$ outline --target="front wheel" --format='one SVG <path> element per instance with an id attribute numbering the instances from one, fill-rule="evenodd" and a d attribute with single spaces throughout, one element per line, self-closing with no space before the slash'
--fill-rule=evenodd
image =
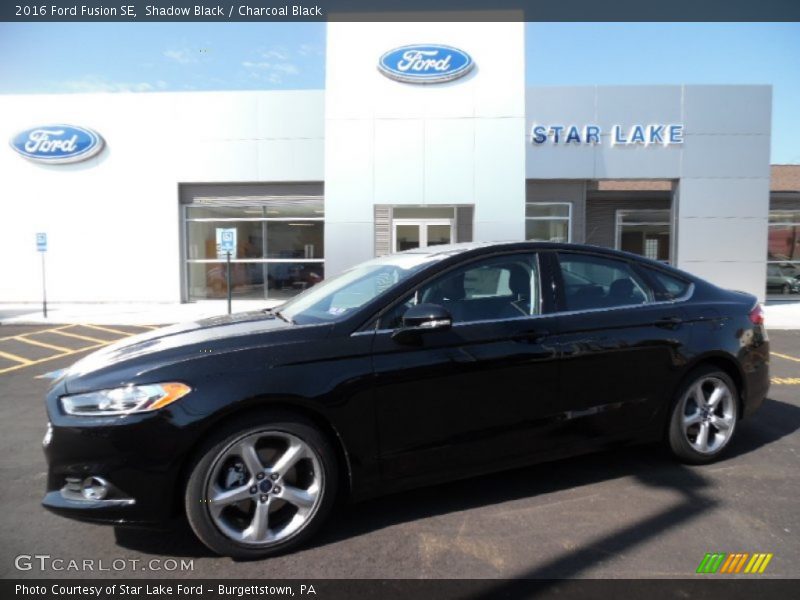
<path id="1" fill-rule="evenodd" d="M 301 418 L 279 412 L 260 414 L 255 425 L 252 418 L 231 424 L 214 436 L 199 454 L 190 474 L 185 493 L 186 514 L 193 531 L 206 546 L 218 554 L 239 558 L 259 558 L 281 553 L 295 548 L 312 535 L 326 518 L 334 503 L 337 480 L 336 457 L 326 437 L 312 424 Z"/>
<path id="2" fill-rule="evenodd" d="M 692 464 L 704 464 L 716 460 L 732 439 L 738 419 L 738 391 L 736 385 L 727 373 L 712 367 L 700 367 L 691 373 L 677 395 L 670 422 L 668 440 L 671 451 L 681 461 Z"/>

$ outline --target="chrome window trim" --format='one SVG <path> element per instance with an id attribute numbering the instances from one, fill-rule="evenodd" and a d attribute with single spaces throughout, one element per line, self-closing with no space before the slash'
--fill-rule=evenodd
<path id="1" fill-rule="evenodd" d="M 475 321 L 456 323 L 452 323 L 452 328 L 479 324 L 502 323 L 527 319 L 536 319 L 546 317 L 555 317 L 569 315 L 573 315 L 605 312 L 619 310 L 626 310 L 636 308 L 680 304 L 688 300 L 693 296 L 695 285 L 693 282 L 689 282 L 689 287 L 683 296 L 669 300 L 657 301 L 639 304 L 632 304 L 609 307 L 568 311 L 555 311 L 551 313 L 545 313 L 500 319 L 488 319 Z M 352 333 L 350 337 L 367 334 L 390 333 L 396 331 L 396 329 L 373 329 L 359 331 Z"/>
<path id="2" fill-rule="evenodd" d="M 632 309 L 644 307 L 658 306 L 679 304 L 688 300 L 692 297 L 695 289 L 695 284 L 689 281 L 689 286 L 686 293 L 682 296 L 668 300 L 655 301 L 637 304 L 629 304 L 616 306 L 567 311 L 558 311 L 550 314 L 555 315 L 573 315 L 598 312 L 605 312 L 623 309 Z"/>

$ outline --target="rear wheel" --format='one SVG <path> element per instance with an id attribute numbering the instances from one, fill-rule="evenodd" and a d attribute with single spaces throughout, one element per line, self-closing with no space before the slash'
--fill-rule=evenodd
<path id="1" fill-rule="evenodd" d="M 692 464 L 704 464 L 716 460 L 732 439 L 738 419 L 738 391 L 736 385 L 727 373 L 714 367 L 709 366 L 699 368 L 692 372 L 681 387 L 674 405 L 670 423 L 668 440 L 671 451 L 679 460 Z"/>
<path id="2" fill-rule="evenodd" d="M 311 423 L 299 417 L 281 412 L 268 412 L 259 416 L 257 425 L 250 419 L 231 424 L 217 434 L 200 453 L 188 480 L 185 497 L 188 520 L 197 537 L 214 552 L 237 558 L 257 558 L 284 552 L 298 546 L 315 532 L 331 510 L 336 492 L 337 468 L 335 455 L 325 436 Z"/>

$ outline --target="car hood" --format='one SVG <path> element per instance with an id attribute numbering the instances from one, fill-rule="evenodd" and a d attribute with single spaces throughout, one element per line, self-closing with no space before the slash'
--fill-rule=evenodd
<path id="1" fill-rule="evenodd" d="M 297 338 L 297 334 L 313 328 L 293 325 L 264 311 L 256 311 L 177 324 L 129 337 L 100 349 L 75 363 L 64 373 L 60 381 L 70 393 L 135 382 L 149 371 L 188 360 L 225 354 L 229 352 L 255 346 L 265 346 L 292 338 Z"/>

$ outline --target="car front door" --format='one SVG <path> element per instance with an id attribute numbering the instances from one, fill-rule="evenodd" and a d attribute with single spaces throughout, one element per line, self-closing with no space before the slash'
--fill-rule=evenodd
<path id="1" fill-rule="evenodd" d="M 571 445 L 601 442 L 651 433 L 658 424 L 657 415 L 667 402 L 683 360 L 681 350 L 687 345 L 689 333 L 685 312 L 678 303 L 661 301 L 663 290 L 650 284 L 654 282 L 631 262 L 606 256 L 576 252 L 559 252 L 552 255 L 560 314 L 557 340 L 561 357 L 561 398 L 564 408 L 562 442 Z"/>
<path id="2" fill-rule="evenodd" d="M 534 253 L 517 253 L 483 258 L 437 276 L 391 308 L 379 318 L 373 346 L 376 408 L 381 462 L 385 480 L 415 482 L 436 477 L 437 472 L 455 476 L 492 468 L 502 463 L 524 462 L 543 442 L 535 435 L 541 418 L 556 411 L 558 384 L 558 364 L 555 350 L 548 338 L 555 325 L 552 317 L 544 313 L 553 302 L 542 297 L 540 279 L 539 261 Z M 452 316 L 450 329 L 429 331 L 412 342 L 400 342 L 392 335 L 402 324 L 402 315 L 409 306 L 418 303 L 442 305 Z"/>

